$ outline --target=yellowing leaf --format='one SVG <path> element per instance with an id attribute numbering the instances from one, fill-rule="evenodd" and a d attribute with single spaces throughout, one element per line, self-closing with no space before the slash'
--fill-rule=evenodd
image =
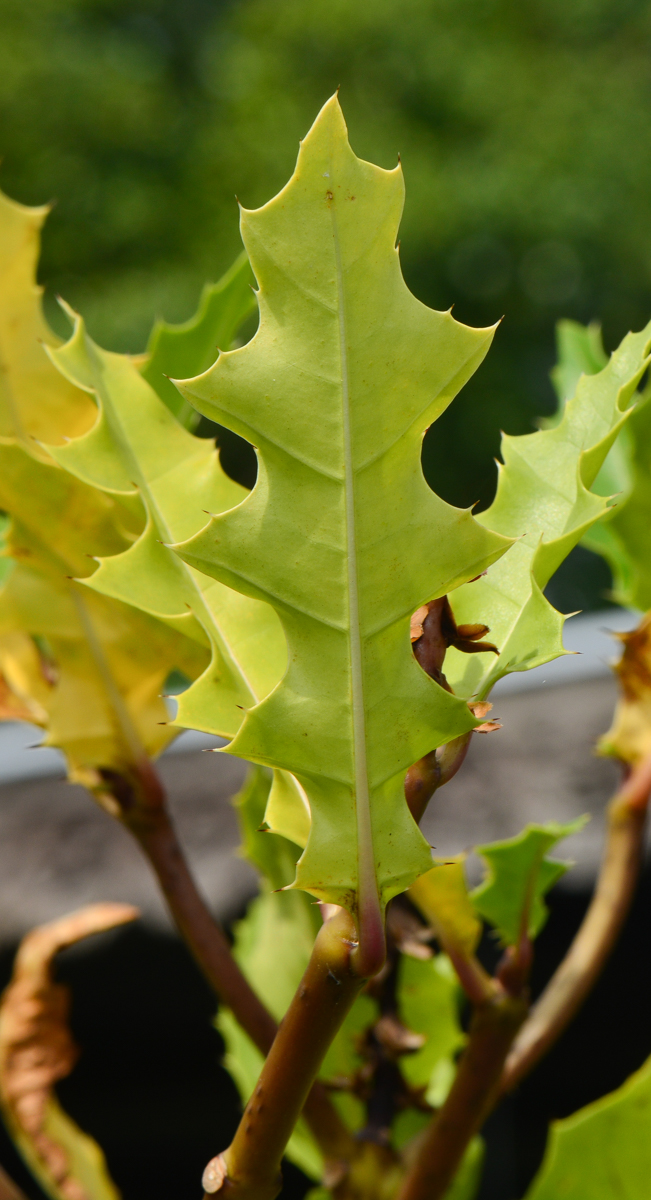
<path id="1" fill-rule="evenodd" d="M 115 501 L 70 476 L 55 465 L 34 460 L 17 445 L 0 445 L 0 506 L 15 514 L 7 537 L 7 549 L 17 562 L 0 592 L 0 668 L 7 684 L 25 706 L 24 716 L 47 728 L 46 744 L 59 747 L 67 754 L 70 777 L 96 790 L 102 786 L 100 771 L 125 771 L 144 751 L 154 756 L 175 736 L 161 693 L 168 673 L 176 666 L 193 678 L 204 668 L 208 651 L 139 611 L 88 590 L 68 578 L 74 573 L 87 576 L 95 567 L 91 551 L 112 552 L 129 544 L 129 535 L 120 523 Z"/>
<path id="2" fill-rule="evenodd" d="M 45 322 L 41 309 L 42 288 L 36 285 L 36 267 L 38 258 L 40 229 L 49 211 L 48 207 L 26 208 L 0 193 L 0 441 L 18 441 L 29 453 L 42 457 L 36 439 L 51 442 L 60 441 L 62 424 L 72 435 L 83 432 L 94 420 L 92 401 L 56 372 L 44 353 L 43 343 L 53 346 L 59 342 Z"/>
<path id="3" fill-rule="evenodd" d="M 259 285 L 260 327 L 245 347 L 221 355 L 212 370 L 181 387 L 201 412 L 250 440 L 259 452 L 259 477 L 253 493 L 231 512 L 216 517 L 201 534 L 177 547 L 183 560 L 211 577 L 274 606 L 283 624 L 289 647 L 289 670 L 268 699 L 250 710 L 229 752 L 296 774 L 309 799 L 312 821 L 307 848 L 298 865 L 297 884 L 320 898 L 376 915 L 378 906 L 430 867 L 429 849 L 404 805 L 403 778 L 407 767 L 430 750 L 473 727 L 475 720 L 464 704 L 423 673 L 410 650 L 410 615 L 421 605 L 478 574 L 505 551 L 509 542 L 477 525 L 470 514 L 445 504 L 426 485 L 419 462 L 422 436 L 481 362 L 494 331 L 468 328 L 416 301 L 403 282 L 395 243 L 404 199 L 401 170 L 385 171 L 357 159 L 350 148 L 338 100 L 328 101 L 301 146 L 296 172 L 283 191 L 260 210 L 242 213 L 242 235 Z"/>
<path id="4" fill-rule="evenodd" d="M 416 880 L 409 890 L 409 896 L 444 945 L 457 947 L 466 954 L 473 954 L 480 939 L 482 928 L 468 894 L 464 870 L 465 853 L 451 860 L 437 862 L 431 870 Z"/>

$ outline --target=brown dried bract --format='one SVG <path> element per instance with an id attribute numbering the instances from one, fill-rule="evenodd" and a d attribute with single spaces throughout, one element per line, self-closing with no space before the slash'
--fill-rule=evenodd
<path id="1" fill-rule="evenodd" d="M 29 1142 L 44 1169 L 51 1177 L 58 1191 L 69 1200 L 89 1200 L 85 1189 L 71 1173 L 66 1151 L 45 1132 L 47 1109 L 55 1083 L 69 1074 L 77 1059 L 79 1052 L 72 1039 L 67 1023 L 70 1001 L 68 989 L 54 982 L 52 975 L 53 961 L 58 952 L 88 936 L 134 920 L 139 911 L 126 904 L 95 904 L 35 929 L 23 939 L 15 960 L 13 977 L 0 1002 L 0 1099 L 9 1128 L 17 1127 Z"/>
<path id="2" fill-rule="evenodd" d="M 601 752 L 618 758 L 622 761 L 634 765 L 642 760 L 651 750 L 651 613 L 647 613 L 637 628 L 629 633 L 613 635 L 623 644 L 623 655 L 614 668 L 619 680 L 622 694 L 616 708 L 613 723 L 610 730 L 600 739 L 599 748 Z"/>
<path id="3" fill-rule="evenodd" d="M 492 709 L 492 703 L 485 701 L 478 701 L 476 702 L 469 702 L 468 706 L 476 718 L 480 719 L 488 714 Z M 482 723 L 472 731 L 476 733 L 488 733 L 496 731 L 502 728 L 501 722 L 497 719 L 492 719 Z"/>
<path id="4" fill-rule="evenodd" d="M 499 655 L 499 649 L 493 644 L 481 640 L 490 628 L 482 624 L 462 625 L 458 627 L 447 597 L 443 596 L 419 608 L 411 618 L 411 637 L 414 653 L 421 667 L 440 684 L 450 690 L 442 670 L 443 663 L 447 649 L 451 646 L 464 653 L 492 652 Z"/>

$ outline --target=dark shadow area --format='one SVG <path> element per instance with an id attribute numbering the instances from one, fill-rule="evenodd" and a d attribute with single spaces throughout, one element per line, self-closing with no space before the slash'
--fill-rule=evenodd
<path id="1" fill-rule="evenodd" d="M 137 928 L 98 939 L 93 946 L 61 955 L 58 976 L 73 988 L 72 1025 L 83 1054 L 69 1079 L 60 1084 L 59 1093 L 67 1111 L 103 1146 L 113 1175 L 126 1200 L 178 1200 L 179 1196 L 199 1194 L 201 1173 L 208 1159 L 228 1144 L 238 1119 L 239 1103 L 233 1083 L 219 1062 L 223 1044 L 212 1026 L 214 1000 L 183 948 L 174 938 Z M 478 1200 L 512 1200 L 523 1194 L 542 1157 L 548 1120 L 568 1114 L 620 1085 L 651 1053 L 651 962 L 638 951 L 648 940 L 648 914 L 651 903 L 651 873 L 646 873 L 624 936 L 579 1018 L 529 1080 L 493 1114 L 486 1127 L 487 1153 L 485 1177 Z M 589 901 L 586 894 L 557 890 L 550 898 L 550 920 L 539 939 L 533 979 L 534 995 L 539 993 L 568 946 Z M 32 1200 L 42 1198 L 2 1130 L 0 1161 Z M 287 1164 L 282 1200 L 300 1200 L 309 1185 L 299 1171 Z M 5 950 L 0 959 L 2 985 L 9 979 L 13 951 Z M 497 947 L 486 938 L 481 953 L 487 963 L 497 958 Z"/>

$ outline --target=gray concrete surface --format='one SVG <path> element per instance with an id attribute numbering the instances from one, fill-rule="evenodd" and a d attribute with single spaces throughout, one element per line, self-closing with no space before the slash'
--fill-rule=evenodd
<path id="1" fill-rule="evenodd" d="M 559 856 L 574 859 L 577 864 L 565 878 L 565 887 L 588 886 L 600 859 L 605 805 L 618 776 L 614 764 L 594 757 L 594 740 L 610 725 L 616 688 L 607 664 L 615 645 L 605 629 L 632 628 L 636 617 L 618 609 L 594 616 L 577 618 L 567 624 L 566 647 L 579 652 L 534 671 L 508 677 L 493 693 L 494 712 L 504 723 L 499 733 L 475 736 L 465 765 L 455 780 L 437 794 L 423 823 L 424 833 L 442 857 L 483 842 L 516 834 L 527 821 L 568 820 L 586 811 L 594 814 L 587 828 L 559 847 Z M 0 727 L 0 943 L 11 940 L 36 924 L 94 900 L 125 900 L 140 906 L 147 921 L 162 927 L 168 922 L 149 871 L 128 834 L 96 806 L 84 790 L 65 783 L 62 759 L 55 751 L 27 749 L 37 743 L 41 733 L 30 726 Z M 183 735 L 161 759 L 160 767 L 183 844 L 214 912 L 225 918 L 237 911 L 255 886 L 253 872 L 235 853 L 237 837 L 236 821 L 228 800 L 240 785 L 246 767 L 233 758 L 201 751 L 216 741 L 191 733 Z M 470 867 L 478 878 L 479 864 Z"/>

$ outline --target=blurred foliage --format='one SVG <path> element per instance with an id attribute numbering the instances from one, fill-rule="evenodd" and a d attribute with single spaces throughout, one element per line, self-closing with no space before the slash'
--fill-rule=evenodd
<path id="1" fill-rule="evenodd" d="M 525 6 L 506 0 L 377 0 L 371 6 L 340 0 L 185 0 L 3 0 L 0 13 L 1 186 L 24 203 L 58 200 L 46 233 L 42 280 L 85 313 L 92 333 L 118 350 L 142 350 L 155 315 L 178 322 L 193 311 L 202 283 L 218 277 L 240 247 L 234 193 L 249 207 L 267 199 L 289 176 L 298 144 L 327 95 L 339 85 L 355 152 L 391 167 L 401 152 L 408 190 L 401 251 L 407 280 L 417 296 L 475 325 L 505 319 L 485 365 L 425 442 L 425 469 L 441 494 L 458 504 L 490 500 L 500 428 L 522 434 L 555 407 L 547 375 L 553 361 L 553 326 L 558 316 L 603 320 L 607 347 L 647 321 L 651 310 L 651 162 L 645 152 L 651 130 L 651 4 L 646 0 L 533 0 Z M 598 602 L 584 554 L 576 559 L 572 583 L 581 603 Z"/>

